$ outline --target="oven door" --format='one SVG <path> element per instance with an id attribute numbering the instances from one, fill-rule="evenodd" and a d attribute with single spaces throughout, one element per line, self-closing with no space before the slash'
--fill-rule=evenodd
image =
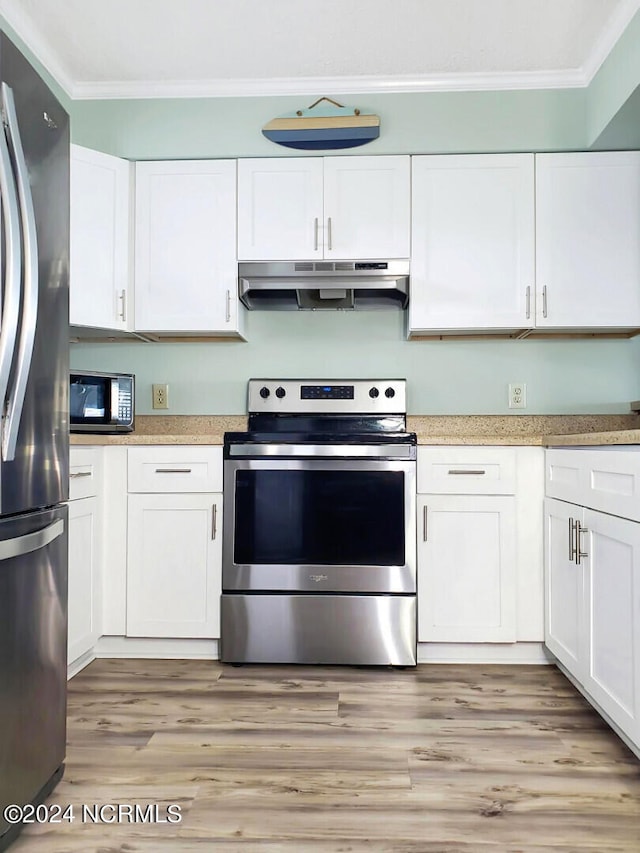
<path id="1" fill-rule="evenodd" d="M 416 589 L 415 502 L 415 461 L 333 458 L 289 459 L 267 458 L 225 459 L 224 467 L 223 591 L 269 591 L 394 593 L 412 594 Z"/>

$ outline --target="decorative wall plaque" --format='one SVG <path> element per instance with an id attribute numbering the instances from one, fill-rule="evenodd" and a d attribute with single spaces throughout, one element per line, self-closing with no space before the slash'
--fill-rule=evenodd
<path id="1" fill-rule="evenodd" d="M 377 115 L 362 113 L 359 109 L 346 107 L 327 97 L 322 97 L 305 109 L 299 110 L 276 117 L 266 124 L 262 130 L 263 135 L 272 142 L 286 147 L 305 150 L 338 149 L 358 147 L 378 138 L 380 130 L 380 120 Z"/>

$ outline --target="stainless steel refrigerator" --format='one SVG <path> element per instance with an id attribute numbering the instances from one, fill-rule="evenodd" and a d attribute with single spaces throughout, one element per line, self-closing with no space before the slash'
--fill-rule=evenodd
<path id="1" fill-rule="evenodd" d="M 68 472 L 68 325 L 69 139 L 68 116 L 39 76 L 6 36 L 0 32 L 0 90 L 2 121 L 0 136 L 1 249 L 0 368 L 0 850 L 4 850 L 13 839 L 19 826 L 10 826 L 2 815 L 6 806 L 40 802 L 53 788 L 63 773 L 66 733 L 67 525 Z"/>

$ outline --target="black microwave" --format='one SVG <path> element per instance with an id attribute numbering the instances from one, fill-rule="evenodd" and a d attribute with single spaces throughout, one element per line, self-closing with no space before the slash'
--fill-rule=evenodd
<path id="1" fill-rule="evenodd" d="M 135 397 L 135 375 L 129 374 L 94 372 L 90 371 L 80 372 L 71 371 L 69 400 L 70 410 L 70 431 L 78 433 L 116 433 L 133 431 L 134 425 Z"/>

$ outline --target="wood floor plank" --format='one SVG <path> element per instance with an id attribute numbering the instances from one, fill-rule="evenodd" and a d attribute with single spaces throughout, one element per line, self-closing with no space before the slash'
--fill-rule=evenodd
<path id="1" fill-rule="evenodd" d="M 480 837 L 495 844 L 518 844 L 533 836 L 539 841 L 541 837 L 561 845 L 573 845 L 578 850 L 600 850 L 604 842 L 637 852 L 637 815 L 624 811 L 624 804 L 601 800 L 602 810 L 594 811 L 590 800 L 576 812 L 574 802 L 559 803 L 553 799 L 521 802 L 501 802 L 477 792 L 443 789 L 439 791 L 401 791 L 393 798 L 393 809 L 388 809 L 389 799 L 387 792 L 368 791 L 358 796 L 256 795 L 239 790 L 225 796 L 200 794 L 190 811 L 188 824 L 180 830 L 181 836 L 202 835 L 211 832 L 220 837 L 231 837 L 240 833 L 248 839 L 272 838 L 278 834 L 288 839 L 298 838 L 302 850 L 309 841 L 337 838 L 374 843 L 379 839 L 417 842 L 427 838 L 448 843 L 459 841 L 469 843 Z"/>
<path id="2" fill-rule="evenodd" d="M 97 660 L 70 682 L 67 771 L 50 801 L 64 805 L 181 806 L 180 824 L 137 822 L 29 826 L 11 850 L 20 853 L 358 853 L 640 853 L 640 763 L 555 667 L 422 665 L 414 669 L 272 666 L 231 667 L 208 661 Z"/>

